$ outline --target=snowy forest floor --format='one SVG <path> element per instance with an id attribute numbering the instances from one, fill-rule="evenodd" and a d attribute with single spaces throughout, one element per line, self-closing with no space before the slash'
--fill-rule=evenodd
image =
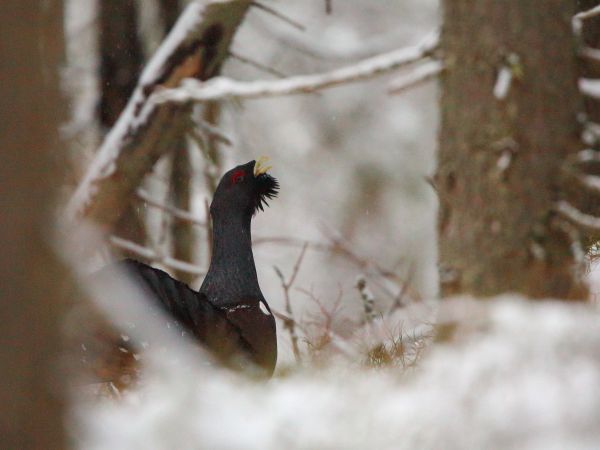
<path id="1" fill-rule="evenodd" d="M 593 305 L 575 305 L 551 301 L 533 302 L 514 296 L 506 296 L 486 302 L 465 298 L 453 299 L 436 308 L 438 338 L 421 353 L 419 363 L 406 369 L 399 365 L 375 369 L 350 361 L 343 351 L 318 368 L 307 365 L 262 383 L 202 366 L 183 372 L 154 359 L 148 376 L 137 389 L 116 400 L 104 400 L 81 404 L 73 413 L 79 448 L 89 449 L 245 448 L 252 449 L 360 448 L 395 449 L 462 449 L 467 448 L 592 449 L 600 439 L 600 334 L 598 309 Z M 410 335 L 410 327 L 402 327 Z"/>

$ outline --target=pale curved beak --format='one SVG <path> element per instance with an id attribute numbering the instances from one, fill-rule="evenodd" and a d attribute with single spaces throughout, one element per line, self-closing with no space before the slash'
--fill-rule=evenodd
<path id="1" fill-rule="evenodd" d="M 254 168 L 254 176 L 257 177 L 265 173 L 273 167 L 265 165 L 268 163 L 269 157 L 265 156 L 260 156 L 256 162 Z"/>

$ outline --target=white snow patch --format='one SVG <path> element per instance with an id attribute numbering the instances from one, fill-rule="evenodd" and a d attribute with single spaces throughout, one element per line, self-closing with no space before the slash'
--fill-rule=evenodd
<path id="1" fill-rule="evenodd" d="M 319 372 L 305 372 L 264 383 L 255 383 L 223 372 L 203 370 L 198 372 L 158 371 L 137 391 L 124 396 L 120 402 L 108 402 L 80 411 L 78 446 L 89 450 L 142 448 L 149 449 L 236 448 L 252 449 L 359 448 L 396 449 L 471 449 L 492 448 L 515 449 L 597 449 L 600 442 L 600 331 L 598 310 L 588 305 L 576 305 L 557 302 L 528 302 L 519 298 L 505 297 L 484 302 L 458 300 L 443 303 L 439 316 L 446 325 L 454 324 L 451 340 L 434 345 L 415 371 L 408 375 L 396 370 L 365 371 L 343 365 Z"/>
<path id="2" fill-rule="evenodd" d="M 507 96 L 511 86 L 513 77 L 512 70 L 506 66 L 502 66 L 498 74 L 495 86 L 493 91 L 495 97 L 499 100 L 504 100 Z"/>

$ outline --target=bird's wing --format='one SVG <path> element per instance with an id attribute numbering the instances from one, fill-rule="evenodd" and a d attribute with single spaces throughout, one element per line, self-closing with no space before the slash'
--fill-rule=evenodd
<path id="1" fill-rule="evenodd" d="M 227 365 L 244 366 L 248 363 L 232 356 L 253 356 L 254 352 L 250 343 L 246 341 L 238 326 L 228 318 L 224 311 L 210 303 L 204 295 L 191 289 L 188 285 L 172 278 L 168 273 L 132 259 L 127 259 L 117 263 L 148 293 L 147 297 L 176 321 L 168 326 L 180 326 L 184 331 L 188 331 L 220 360 Z"/>
<path id="2" fill-rule="evenodd" d="M 272 313 L 263 298 L 258 303 L 255 301 L 248 301 L 242 302 L 236 305 L 232 305 L 224 308 L 228 320 L 238 328 L 244 341 L 248 342 L 252 349 L 254 358 L 257 364 L 268 372 L 267 376 L 271 375 L 275 367 L 277 356 L 276 324 Z"/>

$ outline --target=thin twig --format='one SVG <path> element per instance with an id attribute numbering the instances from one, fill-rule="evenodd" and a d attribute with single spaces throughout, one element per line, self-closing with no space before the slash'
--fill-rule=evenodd
<path id="1" fill-rule="evenodd" d="M 195 120 L 193 124 L 197 127 L 205 134 L 209 137 L 213 138 L 224 144 L 229 146 L 233 145 L 233 140 L 229 137 L 221 130 L 219 128 L 208 122 L 203 120 Z"/>
<path id="2" fill-rule="evenodd" d="M 328 15 L 332 13 L 332 0 L 325 0 L 325 10 Z"/>
<path id="3" fill-rule="evenodd" d="M 305 31 L 306 27 L 300 23 L 292 19 L 278 11 L 270 7 L 258 2 L 254 1 L 251 6 L 255 6 L 258 9 L 262 10 L 265 12 L 270 14 L 288 24 L 301 31 Z"/>
<path id="4" fill-rule="evenodd" d="M 348 344 L 346 340 L 333 331 L 333 323 L 340 308 L 341 300 L 344 292 L 340 289 L 337 297 L 330 309 L 325 308 L 317 296 L 311 291 L 300 288 L 297 288 L 299 292 L 303 293 L 316 303 L 320 311 L 320 315 L 312 323 L 313 326 L 318 327 L 321 335 L 315 340 L 307 342 L 312 348 L 318 351 L 328 345 L 332 345 L 348 359 L 354 361 L 359 356 L 357 350 Z M 309 332 L 305 332 L 305 336 L 309 336 Z"/>
<path id="5" fill-rule="evenodd" d="M 196 275 L 202 275 L 206 274 L 206 270 L 195 265 L 167 256 L 162 256 L 157 252 L 147 247 L 142 246 L 133 242 L 112 235 L 109 239 L 110 244 L 117 248 L 123 249 L 147 259 L 161 264 L 171 269 L 172 269 Z"/>
<path id="6" fill-rule="evenodd" d="M 206 221 L 196 216 L 189 212 L 164 203 L 154 198 L 146 191 L 142 189 L 138 189 L 136 193 L 138 197 L 150 206 L 163 210 L 179 220 L 191 223 L 205 228 L 207 225 Z"/>
<path id="7" fill-rule="evenodd" d="M 406 294 L 409 290 L 411 285 L 414 272 L 414 266 L 415 265 L 411 264 L 408 271 L 408 275 L 406 279 L 402 285 L 400 290 L 396 296 L 390 308 L 390 313 L 397 309 L 405 306 L 403 300 Z"/>
<path id="8" fill-rule="evenodd" d="M 324 329 L 326 334 L 333 329 L 333 325 L 335 320 L 335 317 L 339 312 L 341 308 L 341 302 L 343 295 L 343 290 L 339 287 L 338 295 L 330 308 L 326 308 L 318 297 L 311 291 L 301 288 L 297 288 L 296 290 L 304 294 L 317 305 L 319 309 L 319 313 L 313 321 L 307 323 Z"/>
<path id="9" fill-rule="evenodd" d="M 386 280 L 399 286 L 404 286 L 404 281 L 400 280 L 397 274 L 393 271 L 382 267 L 373 260 L 363 257 L 353 252 L 351 248 L 339 238 L 329 237 L 330 243 L 318 242 L 312 242 L 286 237 L 260 237 L 253 240 L 254 245 L 269 244 L 283 245 L 297 247 L 301 247 L 306 244 L 313 250 L 325 253 L 329 253 L 337 257 L 345 257 L 347 261 L 355 265 L 358 269 L 378 276 Z M 396 294 L 380 283 L 375 283 L 380 288 L 392 299 L 396 299 Z"/>
<path id="10" fill-rule="evenodd" d="M 376 317 L 376 313 L 374 309 L 375 300 L 374 296 L 369 288 L 368 288 L 366 280 L 364 276 L 359 276 L 356 281 L 355 285 L 359 293 L 362 300 L 366 321 L 368 323 L 373 321 Z"/>
<path id="11" fill-rule="evenodd" d="M 437 33 L 428 36 L 424 41 L 417 45 L 396 50 L 363 60 L 356 64 L 320 74 L 298 76 L 277 80 L 242 82 L 223 77 L 217 77 L 204 82 L 193 79 L 183 80 L 179 88 L 157 90 L 153 97 L 153 101 L 157 103 L 164 103 L 168 102 L 185 103 L 192 101 L 203 102 L 211 100 L 230 98 L 252 98 L 303 94 L 313 92 L 343 84 L 365 80 L 416 62 L 430 56 L 439 43 Z"/>
<path id="12" fill-rule="evenodd" d="M 238 60 L 238 61 L 262 71 L 272 75 L 278 78 L 285 78 L 286 75 L 279 71 L 256 61 L 238 54 L 230 50 L 229 55 L 234 59 Z"/>
<path id="13" fill-rule="evenodd" d="M 301 355 L 298 344 L 298 337 L 296 331 L 296 323 L 293 319 L 294 317 L 290 297 L 290 290 L 295 281 L 308 246 L 308 244 L 305 244 L 293 268 L 290 278 L 286 281 L 284 276 L 280 269 L 276 266 L 273 267 L 277 275 L 280 279 L 282 288 L 284 292 L 285 306 L 285 310 L 288 317 L 293 320 L 284 320 L 284 328 L 288 330 L 290 336 L 293 352 L 296 360 L 299 364 L 301 361 Z"/>

